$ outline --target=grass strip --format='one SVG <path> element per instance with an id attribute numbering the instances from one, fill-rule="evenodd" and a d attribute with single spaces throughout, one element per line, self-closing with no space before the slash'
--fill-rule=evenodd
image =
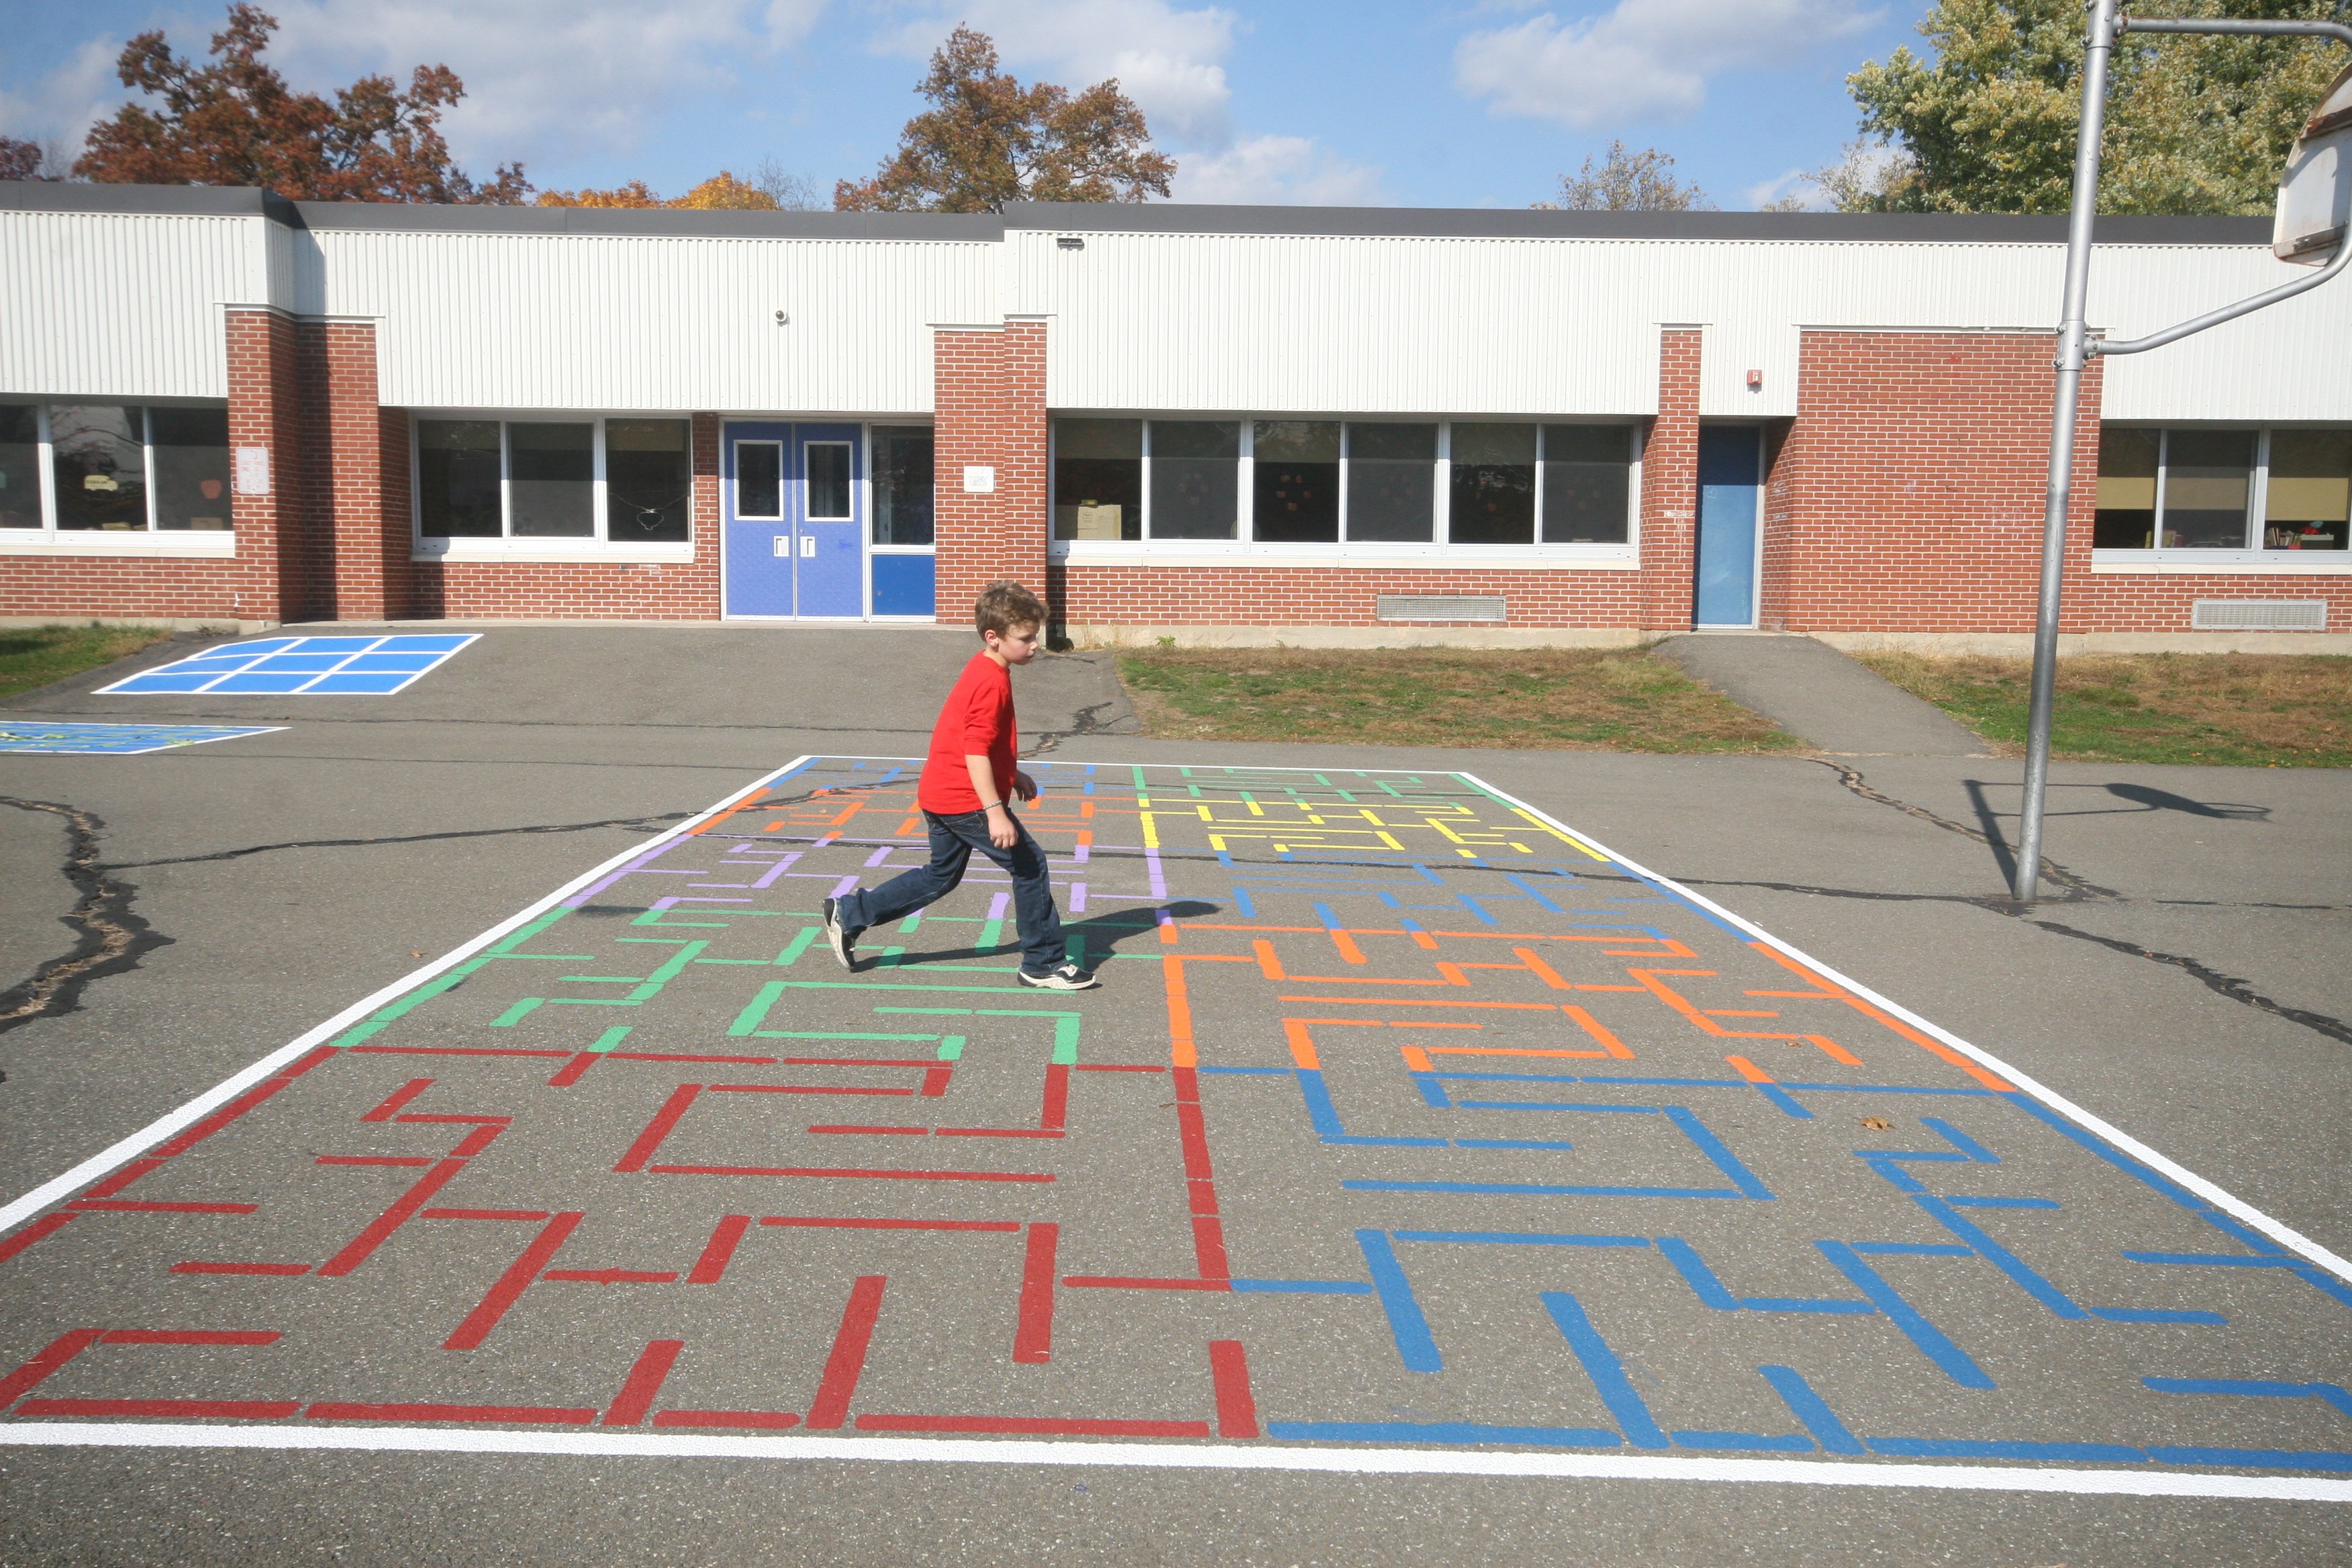
<path id="1" fill-rule="evenodd" d="M 1118 669 L 1148 734 L 1163 738 L 1685 752 L 1757 752 L 1803 749 L 1800 740 L 1695 681 L 1675 666 L 1636 649 L 1223 649 L 1164 647 L 1120 652 Z"/>
<path id="2" fill-rule="evenodd" d="M 2059 661 L 2053 727 L 2053 755 L 2072 760 L 2208 765 L 2352 767 L 2352 657 L 2253 654 L 2077 655 Z M 1987 657 L 1935 658 L 1902 650 L 1856 654 L 1863 662 L 1907 691 L 1932 702 L 2011 755 L 2023 753 L 2030 699 L 2030 659 Z"/>
<path id="3" fill-rule="evenodd" d="M 155 627 L 53 625 L 0 628 L 0 699 L 44 686 L 131 655 L 171 635 Z"/>

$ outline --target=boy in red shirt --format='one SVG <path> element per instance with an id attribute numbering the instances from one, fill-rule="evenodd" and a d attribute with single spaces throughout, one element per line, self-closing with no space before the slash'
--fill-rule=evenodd
<path id="1" fill-rule="evenodd" d="M 984 647 L 965 668 L 941 709 L 918 788 L 918 802 L 929 826 L 930 860 L 869 891 L 854 888 L 845 898 L 824 900 L 821 918 L 834 951 L 844 965 L 855 971 L 854 945 L 864 930 L 891 922 L 936 901 L 960 884 L 974 849 L 1010 873 L 1024 956 L 1017 978 L 1023 985 L 1064 992 L 1098 986 L 1097 975 L 1069 961 L 1043 850 L 1011 814 L 1011 797 L 1033 802 L 1040 794 L 1033 779 L 1014 763 L 1016 728 L 1008 669 L 1035 658 L 1045 618 L 1045 605 L 1018 584 L 999 581 L 986 587 L 976 604 L 976 621 Z"/>

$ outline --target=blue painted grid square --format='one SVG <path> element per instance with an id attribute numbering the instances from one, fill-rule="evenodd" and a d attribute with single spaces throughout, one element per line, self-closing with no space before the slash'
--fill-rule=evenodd
<path id="1" fill-rule="evenodd" d="M 478 634 L 425 634 L 421 635 L 279 637 L 216 647 L 133 675 L 100 689 L 98 694 L 389 695 L 400 691 L 478 637 Z"/>
<path id="2" fill-rule="evenodd" d="M 0 721 L 0 753 L 55 753 L 136 754 L 271 732 L 286 726 L 235 727 L 33 721 Z"/>

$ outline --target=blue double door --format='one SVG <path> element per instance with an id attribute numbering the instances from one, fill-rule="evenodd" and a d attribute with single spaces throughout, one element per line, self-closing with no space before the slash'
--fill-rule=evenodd
<path id="1" fill-rule="evenodd" d="M 1696 625 L 1700 627 L 1750 628 L 1757 624 L 1763 468 L 1762 429 L 1752 426 L 1703 426 L 1699 433 Z"/>
<path id="2" fill-rule="evenodd" d="M 858 619 L 866 614 L 866 455 L 859 425 L 730 420 L 722 426 L 722 512 L 725 541 L 725 614 L 731 617 L 823 619 Z"/>

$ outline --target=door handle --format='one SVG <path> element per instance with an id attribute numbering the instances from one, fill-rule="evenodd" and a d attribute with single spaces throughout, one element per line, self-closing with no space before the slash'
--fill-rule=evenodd
<path id="1" fill-rule="evenodd" d="M 817 542 L 814 535 L 803 535 L 800 536 L 800 553 L 803 558 L 814 558 L 817 553 L 816 545 Z"/>

